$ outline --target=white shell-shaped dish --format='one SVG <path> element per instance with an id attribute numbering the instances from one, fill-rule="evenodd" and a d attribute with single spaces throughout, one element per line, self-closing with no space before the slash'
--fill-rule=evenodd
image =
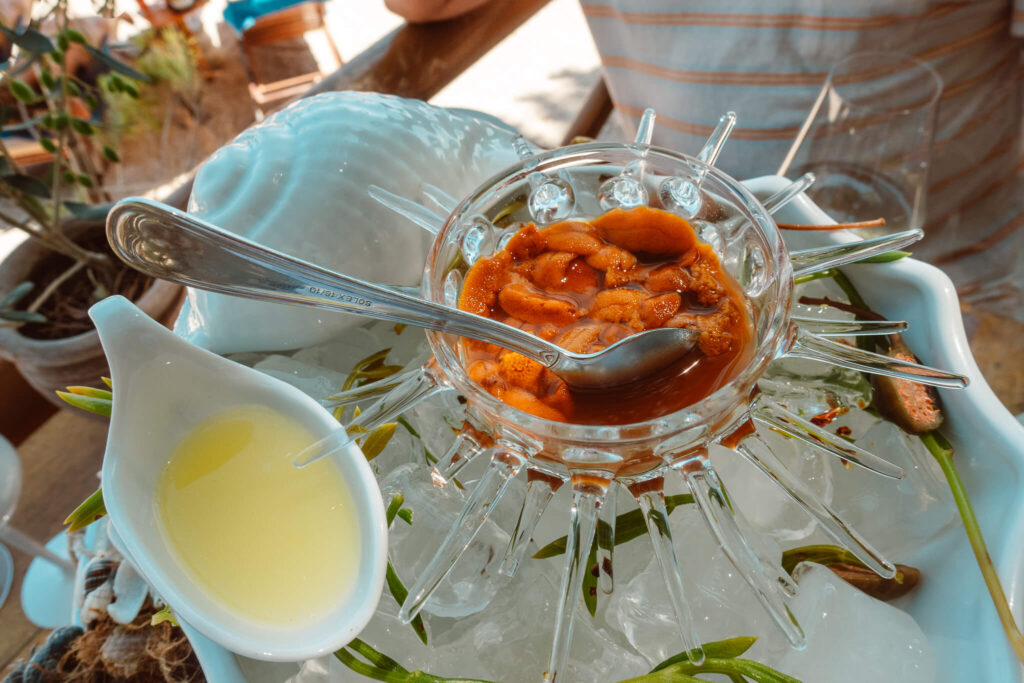
<path id="1" fill-rule="evenodd" d="M 474 189 L 481 181 L 518 160 L 511 143 L 517 132 L 493 118 L 481 113 L 435 107 L 420 101 L 371 93 L 327 93 L 298 102 L 274 114 L 215 153 L 198 171 L 188 210 L 221 227 L 278 250 L 349 275 L 384 284 L 418 285 L 432 235 L 374 201 L 366 191 L 372 184 L 413 199 L 419 197 L 421 182 L 429 182 L 459 199 Z M 363 321 L 355 316 L 256 302 L 192 289 L 174 328 L 181 337 L 217 353 L 294 349 L 322 342 Z"/>

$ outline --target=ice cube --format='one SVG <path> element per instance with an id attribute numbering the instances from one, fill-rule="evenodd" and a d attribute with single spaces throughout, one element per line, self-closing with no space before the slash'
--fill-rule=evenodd
<path id="1" fill-rule="evenodd" d="M 411 586 L 432 557 L 457 518 L 465 502 L 466 494 L 455 486 L 433 487 L 428 468 L 424 463 L 409 463 L 397 467 L 381 483 L 382 493 L 386 503 L 398 492 L 404 496 L 404 507 L 412 509 L 413 521 L 412 526 L 399 518 L 392 523 L 389 539 L 389 553 L 393 566 L 407 587 Z M 427 603 L 424 610 L 440 616 L 461 617 L 478 612 L 487 606 L 506 580 L 497 572 L 510 536 L 489 518 Z"/>
<path id="2" fill-rule="evenodd" d="M 282 355 L 274 354 L 259 361 L 252 367 L 294 386 L 318 401 L 339 390 L 343 384 L 347 375 L 336 372 Z"/>
<path id="3" fill-rule="evenodd" d="M 558 600 L 559 564 L 528 559 L 489 609 L 454 623 L 451 628 L 437 637 L 435 646 L 448 659 L 459 661 L 477 659 L 489 679 L 512 683 L 540 680 L 547 667 L 553 639 L 553 628 Z M 620 644 L 577 601 L 574 635 L 566 681 L 617 681 L 645 673 L 649 668 L 644 659 Z M 450 675 L 468 675 L 456 666 Z"/>
<path id="4" fill-rule="evenodd" d="M 916 551 L 955 525 L 958 519 L 952 497 L 937 465 L 918 438 L 909 436 L 893 424 L 862 413 L 850 422 L 857 445 L 903 468 L 907 474 L 903 480 L 888 479 L 859 468 L 847 468 L 838 460 L 831 463 L 836 491 L 833 506 L 839 514 L 881 552 L 897 562 L 908 562 Z"/>
<path id="5" fill-rule="evenodd" d="M 777 660 L 766 662 L 782 672 L 802 680 L 818 683 L 849 683 L 864 681 L 898 681 L 902 683 L 933 683 L 936 675 L 935 661 L 927 638 L 914 619 L 907 613 L 867 595 L 840 579 L 828 569 L 817 565 L 805 564 L 797 571 L 799 592 L 791 607 L 804 629 L 808 640 L 807 646 L 803 651 L 787 650 Z"/>
<path id="6" fill-rule="evenodd" d="M 739 454 L 721 447 L 713 447 L 710 451 L 711 462 L 730 494 L 733 501 L 756 529 L 779 542 L 793 543 L 808 538 L 815 529 L 814 520 L 794 502 L 782 488 Z M 779 435 L 759 426 L 758 434 L 784 465 L 802 479 L 819 498 L 829 504 L 833 499 L 833 484 L 828 455 L 824 455 L 796 440 Z"/>
<path id="7" fill-rule="evenodd" d="M 871 385 L 860 372 L 825 364 L 820 362 L 795 358 L 786 358 L 772 362 L 758 381 L 758 386 L 764 394 L 775 402 L 808 419 L 838 407 L 852 409 L 866 406 L 871 401 Z"/>
<path id="8" fill-rule="evenodd" d="M 676 509 L 670 516 L 670 525 L 684 577 L 687 603 L 693 613 L 699 638 L 705 642 L 740 636 L 761 636 L 776 629 L 748 586 L 725 556 L 695 507 L 687 504 Z M 620 555 L 634 555 L 647 559 L 644 568 L 633 576 L 624 577 L 618 572 L 616 592 L 608 598 L 604 618 L 613 630 L 622 632 L 630 644 L 653 666 L 683 649 L 675 617 L 658 563 L 653 556 L 649 539 L 644 535 L 617 550 Z M 768 649 L 779 651 L 788 644 L 773 641 Z M 779 561 L 776 548 L 774 560 Z"/>

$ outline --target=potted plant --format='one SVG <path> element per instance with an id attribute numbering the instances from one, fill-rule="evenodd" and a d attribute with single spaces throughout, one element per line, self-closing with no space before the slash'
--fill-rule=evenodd
<path id="1" fill-rule="evenodd" d="M 61 405 L 54 392 L 68 384 L 96 382 L 106 371 L 106 361 L 87 312 L 92 304 L 109 295 L 122 293 L 150 315 L 164 322 L 173 316 L 182 297 L 181 287 L 151 280 L 121 264 L 108 249 L 104 228 L 111 198 L 103 186 L 104 173 L 120 159 L 114 147 L 103 142 L 103 129 L 95 114 L 103 109 L 103 90 L 138 98 L 138 83 L 150 79 L 111 55 L 104 42 L 94 47 L 81 32 L 69 25 L 66 0 L 58 0 L 43 14 L 52 27 L 49 38 L 36 21 L 12 28 L 0 23 L 0 65 L 7 91 L 0 99 L 0 122 L 5 123 L 0 141 L 0 223 L 28 234 L 28 238 L 0 262 L 0 298 L 7 296 L 5 315 L 0 320 L 0 354 L 14 362 L 27 381 L 56 405 Z M 14 133 L 23 135 L 20 151 L 14 147 Z"/>

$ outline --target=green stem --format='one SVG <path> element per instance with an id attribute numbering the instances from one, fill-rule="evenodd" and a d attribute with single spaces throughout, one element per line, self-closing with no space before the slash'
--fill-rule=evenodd
<path id="1" fill-rule="evenodd" d="M 870 308 L 861 296 L 847 276 L 840 269 L 831 269 L 831 275 L 835 282 L 843 291 L 849 299 L 849 303 L 862 309 L 870 310 Z"/>
<path id="2" fill-rule="evenodd" d="M 982 533 L 965 488 L 953 461 L 953 448 L 936 432 L 929 432 L 919 437 L 938 463 L 947 481 L 960 515 L 973 552 L 997 612 L 1005 634 L 1017 658 L 1024 664 L 1024 638 L 1019 629 L 1010 608 L 993 561 L 987 549 Z"/>
<path id="3" fill-rule="evenodd" d="M 827 269 L 822 271 L 819 271 L 795 278 L 793 284 L 797 285 L 816 280 L 832 277 L 833 269 Z"/>
<path id="4" fill-rule="evenodd" d="M 55 234 L 60 233 L 60 226 L 62 202 L 61 195 L 63 175 L 61 166 L 68 133 L 71 127 L 69 123 L 58 132 L 57 148 L 54 156 L 53 179 L 53 211 L 51 231 Z M 68 72 L 66 51 L 60 51 L 60 68 L 62 76 L 60 93 L 57 102 L 57 108 L 59 115 L 67 119 L 67 98 L 68 93 L 67 80 Z M 57 6 L 57 13 L 56 20 L 58 32 L 62 32 L 67 29 L 67 0 L 59 0 Z"/>
<path id="5" fill-rule="evenodd" d="M 797 679 L 786 675 L 758 662 L 738 658 L 732 659 L 707 658 L 702 664 L 698 665 L 688 662 L 680 662 L 659 671 L 629 679 L 620 683 L 673 683 L 684 679 L 679 675 L 693 677 L 697 674 L 722 674 L 733 679 L 745 677 L 764 683 L 802 683 Z"/>

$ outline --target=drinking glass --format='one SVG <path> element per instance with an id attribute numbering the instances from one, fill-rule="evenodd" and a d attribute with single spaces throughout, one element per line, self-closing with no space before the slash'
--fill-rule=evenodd
<path id="1" fill-rule="evenodd" d="M 814 173 L 817 180 L 807 193 L 816 204 L 841 223 L 884 218 L 890 231 L 921 228 L 925 222 L 926 200 L 932 145 L 942 81 L 934 69 L 921 61 L 893 52 L 865 52 L 848 56 L 832 68 L 817 98 L 778 171 L 778 175 Z"/>

